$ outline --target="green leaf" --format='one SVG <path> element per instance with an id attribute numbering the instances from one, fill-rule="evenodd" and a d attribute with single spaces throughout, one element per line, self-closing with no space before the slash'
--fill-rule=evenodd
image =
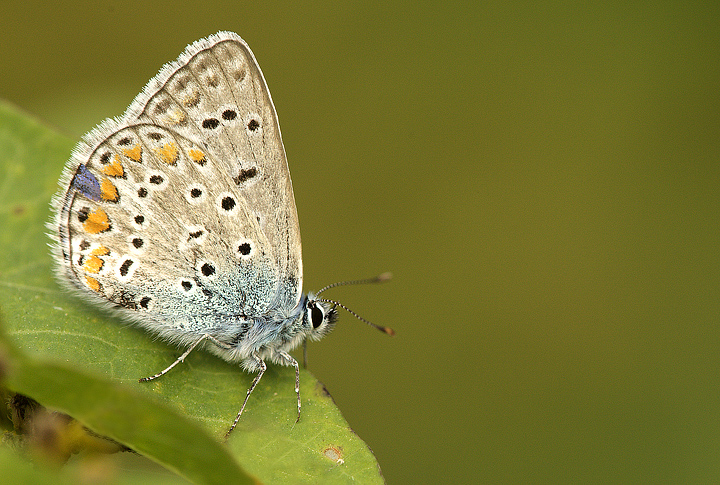
<path id="1" fill-rule="evenodd" d="M 294 368 L 270 366 L 252 395 L 241 420 L 226 445 L 221 440 L 240 407 L 253 376 L 205 352 L 196 351 L 161 379 L 139 384 L 137 378 L 154 374 L 174 361 L 183 349 L 174 348 L 62 291 L 51 275 L 53 264 L 43 223 L 50 218 L 49 204 L 63 166 L 74 144 L 6 103 L 0 102 L 0 291 L 0 307 L 11 346 L 12 364 L 7 387 L 33 398 L 44 405 L 69 414 L 94 431 L 118 441 L 196 483 L 247 481 L 250 474 L 265 482 L 329 482 L 382 483 L 382 475 L 372 452 L 352 431 L 322 385 L 308 371 L 301 371 L 302 418 L 296 425 L 296 401 L 294 389 Z"/>

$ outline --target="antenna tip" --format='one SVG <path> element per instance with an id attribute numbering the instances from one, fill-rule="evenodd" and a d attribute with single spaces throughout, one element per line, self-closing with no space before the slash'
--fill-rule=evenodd
<path id="1" fill-rule="evenodd" d="M 395 332 L 392 328 L 386 327 L 380 327 L 381 330 L 385 333 L 391 336 L 395 336 Z"/>
<path id="2" fill-rule="evenodd" d="M 386 272 L 377 276 L 376 279 L 377 282 L 384 282 L 389 280 L 392 279 L 392 273 L 390 272 Z"/>

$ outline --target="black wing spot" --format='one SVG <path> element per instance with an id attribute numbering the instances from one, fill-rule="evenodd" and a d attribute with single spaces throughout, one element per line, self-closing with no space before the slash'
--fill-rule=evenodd
<path id="1" fill-rule="evenodd" d="M 242 169 L 238 176 L 234 177 L 233 180 L 237 186 L 256 176 L 257 176 L 258 172 L 256 167 L 252 167 L 248 169 Z"/>
<path id="2" fill-rule="evenodd" d="M 89 215 L 89 207 L 84 207 L 80 209 L 79 209 L 77 214 L 78 220 L 80 223 L 84 223 L 87 219 Z"/>
<path id="3" fill-rule="evenodd" d="M 126 259 L 122 264 L 120 267 L 119 271 L 120 275 L 124 277 L 128 274 L 129 270 L 133 263 L 133 260 L 129 259 Z"/>
<path id="4" fill-rule="evenodd" d="M 231 210 L 235 207 L 236 203 L 234 199 L 234 198 L 227 196 L 222 199 L 221 203 L 221 207 L 226 211 L 230 211 Z"/>
<path id="5" fill-rule="evenodd" d="M 208 277 L 214 274 L 215 270 L 214 266 L 208 263 L 204 263 L 201 267 L 201 271 L 204 276 Z"/>
<path id="6" fill-rule="evenodd" d="M 247 126 L 250 131 L 256 131 L 260 126 L 260 124 L 257 120 L 253 119 L 248 123 L 248 125 Z"/>
<path id="7" fill-rule="evenodd" d="M 247 243 L 243 243 L 238 246 L 238 250 L 242 255 L 246 256 L 250 254 L 251 250 L 251 246 L 250 244 L 246 242 Z"/>
<path id="8" fill-rule="evenodd" d="M 189 233 L 188 243 L 191 239 L 195 238 L 199 238 L 204 232 L 203 230 L 199 230 L 194 232 Z"/>
<path id="9" fill-rule="evenodd" d="M 202 123 L 202 127 L 206 129 L 213 129 L 217 128 L 220 124 L 219 120 L 218 120 L 214 118 L 207 118 L 209 119 L 205 119 Z"/>

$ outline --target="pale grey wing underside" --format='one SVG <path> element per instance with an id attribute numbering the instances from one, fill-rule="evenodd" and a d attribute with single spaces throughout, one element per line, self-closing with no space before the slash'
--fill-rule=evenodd
<path id="1" fill-rule="evenodd" d="M 299 302 L 302 285 L 301 243 L 292 187 L 275 110 L 262 74 L 249 48 L 236 34 L 222 32 L 190 45 L 178 60 L 166 65 L 138 96 L 121 119 L 106 121 L 86 137 L 73 154 L 74 165 L 67 168 L 63 181 L 72 187 L 64 197 L 57 221 L 65 267 L 78 286 L 89 288 L 99 296 L 126 308 L 144 311 L 165 325 L 193 327 L 221 325 L 224 318 L 260 317 L 271 311 L 289 312 Z M 164 318 L 205 307 L 207 315 L 189 316 L 187 321 L 161 322 Z M 146 284 L 152 284 L 155 289 L 149 296 Z M 167 274 L 183 275 L 168 281 Z"/>

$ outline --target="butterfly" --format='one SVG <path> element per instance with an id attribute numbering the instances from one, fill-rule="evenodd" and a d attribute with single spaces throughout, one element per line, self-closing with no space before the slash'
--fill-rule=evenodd
<path id="1" fill-rule="evenodd" d="M 320 339 L 335 326 L 339 302 L 318 297 L 321 292 L 304 294 L 300 231 L 291 180 L 274 105 L 261 70 L 247 44 L 234 32 L 219 32 L 189 45 L 178 59 L 165 65 L 137 96 L 122 117 L 105 121 L 87 134 L 75 148 L 60 180 L 61 189 L 53 199 L 54 218 L 50 225 L 58 278 L 85 301 L 100 305 L 171 343 L 188 348 L 178 359 L 160 373 L 140 380 L 145 382 L 162 376 L 200 346 L 256 375 L 226 437 L 235 429 L 251 394 L 270 363 L 295 367 L 298 419 L 300 415 L 299 364 L 288 352 L 307 341 Z M 347 284 L 385 281 L 388 274 Z M 391 335 L 394 331 L 360 319 Z"/>

